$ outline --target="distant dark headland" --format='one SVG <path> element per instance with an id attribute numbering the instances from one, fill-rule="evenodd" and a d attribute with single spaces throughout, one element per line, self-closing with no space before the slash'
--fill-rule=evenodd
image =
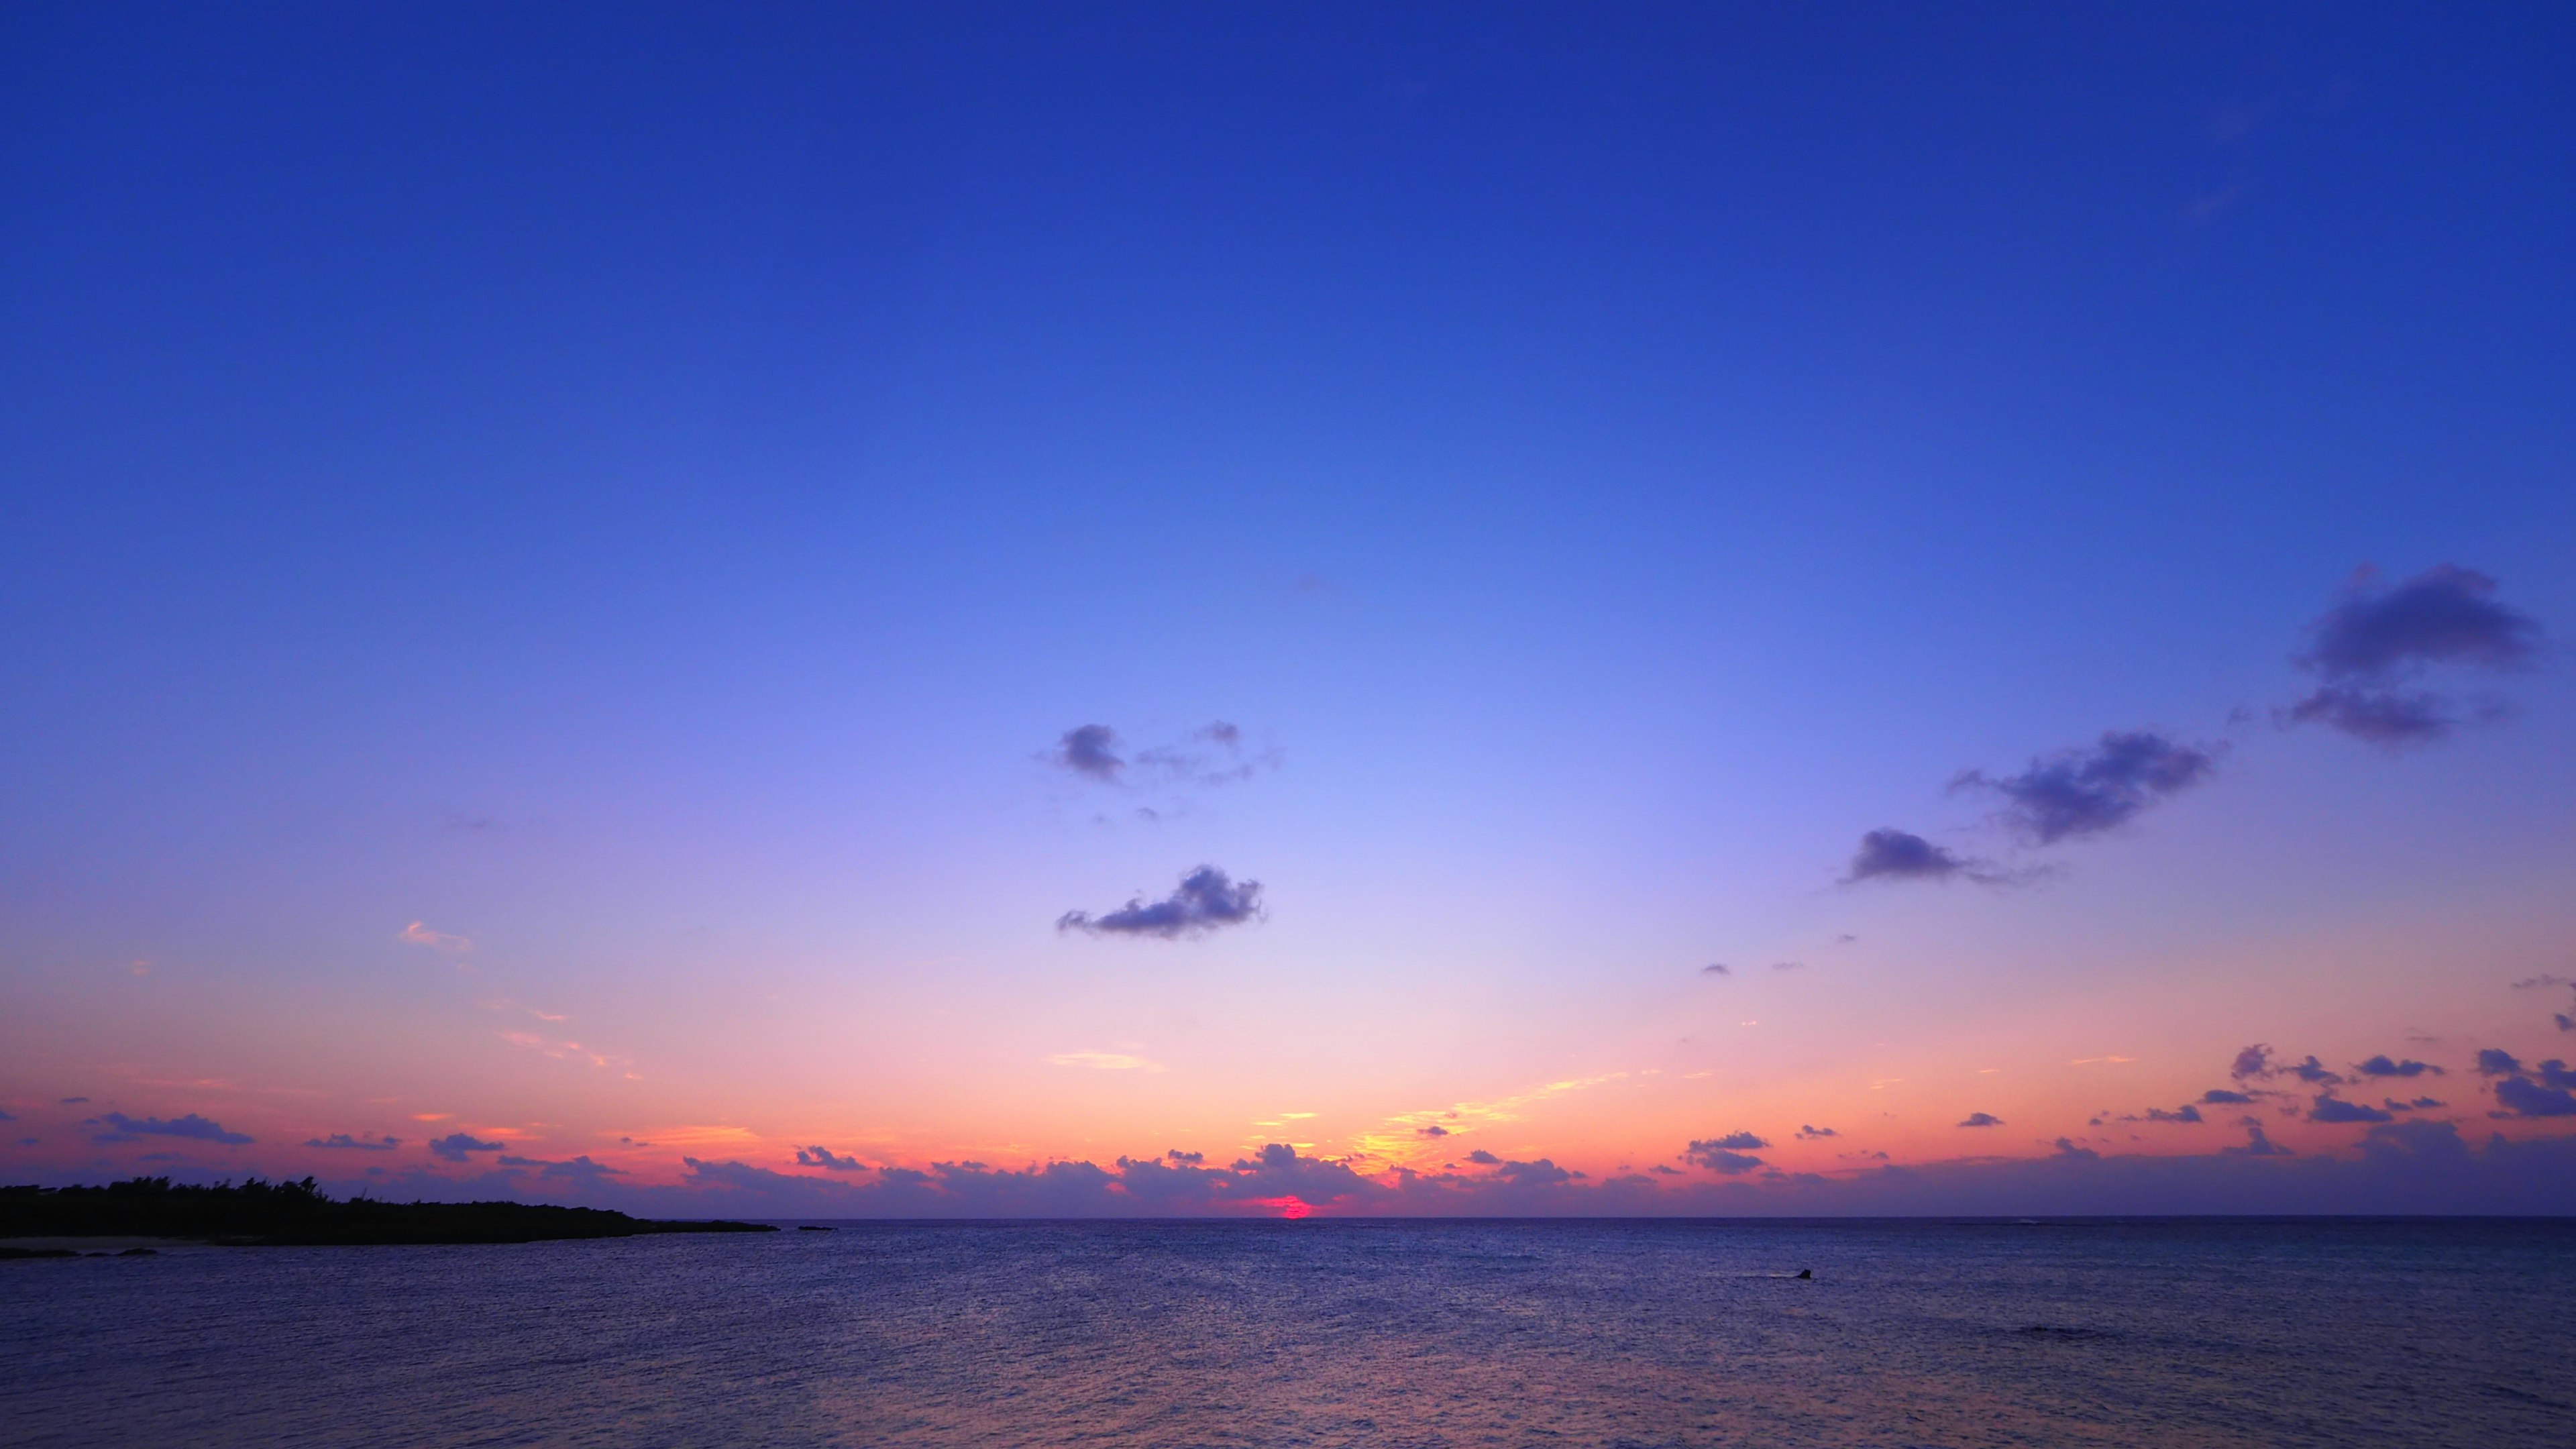
<path id="1" fill-rule="evenodd" d="M 174 1185 L 168 1178 L 139 1178 L 99 1187 L 0 1186 L 0 1238 L 125 1236 L 187 1239 L 234 1245 L 489 1244 L 678 1233 L 777 1231 L 771 1226 L 727 1221 L 662 1221 L 638 1219 L 615 1211 L 508 1202 L 442 1203 L 332 1199 L 308 1179 L 273 1183 L 258 1178 L 215 1186 Z"/>

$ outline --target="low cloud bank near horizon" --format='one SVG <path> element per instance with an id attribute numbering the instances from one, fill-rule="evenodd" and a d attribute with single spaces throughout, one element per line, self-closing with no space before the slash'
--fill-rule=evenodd
<path id="1" fill-rule="evenodd" d="M 2468 1138 L 2450 1121 L 2375 1123 L 2347 1151 L 2292 1153 L 2269 1142 L 2255 1122 L 2245 1143 L 2193 1155 L 2117 1155 L 2095 1148 L 2031 1158 L 1965 1158 L 1828 1176 L 1769 1168 L 1712 1178 L 1640 1172 L 1590 1178 L 1547 1161 L 1494 1160 L 1455 1170 L 1364 1174 L 1347 1162 L 1306 1156 L 1284 1143 L 1215 1167 L 1182 1153 L 1113 1161 L 1059 1160 L 1012 1169 L 965 1161 L 914 1168 L 787 1170 L 734 1160 L 684 1159 L 687 1175 L 676 1185 L 622 1183 L 586 1160 L 451 1177 L 420 1169 L 324 1184 L 335 1193 L 437 1201 L 500 1199 L 571 1202 L 655 1217 L 782 1219 L 1257 1217 L 1312 1213 L 1361 1217 L 1687 1217 L 2341 1214 L 2576 1215 L 2576 1135 Z"/>

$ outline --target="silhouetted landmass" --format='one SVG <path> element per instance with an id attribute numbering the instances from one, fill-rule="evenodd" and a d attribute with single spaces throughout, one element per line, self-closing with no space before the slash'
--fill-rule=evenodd
<path id="1" fill-rule="evenodd" d="M 728 1221 L 662 1221 L 638 1219 L 615 1211 L 507 1202 L 443 1203 L 332 1199 L 308 1179 L 273 1183 L 258 1178 L 215 1186 L 174 1185 L 168 1178 L 138 1178 L 101 1187 L 0 1187 L 0 1238 L 92 1236 L 162 1237 L 247 1245 L 486 1244 L 672 1233 L 777 1231 L 772 1226 Z"/>

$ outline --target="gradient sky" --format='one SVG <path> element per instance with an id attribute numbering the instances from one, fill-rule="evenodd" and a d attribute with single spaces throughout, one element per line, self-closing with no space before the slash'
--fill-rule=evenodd
<path id="1" fill-rule="evenodd" d="M 811 1211 L 1892 1211 L 2058 1204 L 2378 1210 L 2443 1177 L 2442 1208 L 2576 1209 L 2576 685 L 2575 15 L 2548 7 L 17 6 L 0 30 L 0 1180 L 305 1173 L 378 1191 Z"/>

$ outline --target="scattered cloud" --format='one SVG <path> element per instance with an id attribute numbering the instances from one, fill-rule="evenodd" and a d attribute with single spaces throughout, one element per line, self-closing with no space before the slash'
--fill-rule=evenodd
<path id="1" fill-rule="evenodd" d="M 2120 827 L 2150 806 L 2205 780 L 2215 769 L 2215 756 L 2208 749 L 2179 743 L 2152 731 L 2105 732 L 2098 744 L 2035 760 L 2021 773 L 2000 778 L 1969 770 L 1955 779 L 1951 788 L 1989 790 L 2005 799 L 2003 818 L 2012 829 L 2034 844 L 2047 845 Z"/>
<path id="2" fill-rule="evenodd" d="M 1834 1128 L 1822 1128 L 1802 1124 L 1795 1135 L 1798 1139 L 1805 1140 L 1820 1139 L 1834 1137 L 1839 1135 Z"/>
<path id="3" fill-rule="evenodd" d="M 1204 864 L 1184 876 L 1172 895 L 1150 903 L 1136 896 L 1123 907 L 1097 916 L 1080 910 L 1066 912 L 1057 922 L 1057 930 L 1159 938 L 1169 940 L 1200 936 L 1217 929 L 1263 919 L 1265 913 L 1260 900 L 1261 882 L 1251 880 L 1235 883 L 1219 868 Z"/>
<path id="4" fill-rule="evenodd" d="M 1211 787 L 1246 780 L 1281 761 L 1276 747 L 1255 753 L 1248 749 L 1240 726 L 1219 719 L 1194 730 L 1171 744 L 1152 746 L 1129 754 L 1118 732 L 1106 724 L 1088 723 L 1065 732 L 1045 758 L 1057 767 L 1088 780 L 1116 786 L 1165 785 Z M 1147 818 L 1160 818 L 1160 812 L 1145 811 Z"/>
<path id="5" fill-rule="evenodd" d="M 2003 1119 L 1979 1110 L 1955 1125 L 1964 1128 L 1983 1128 L 2003 1125 Z"/>
<path id="6" fill-rule="evenodd" d="M 398 939 L 407 943 L 457 954 L 470 953 L 474 947 L 473 941 L 465 936 L 440 932 L 426 927 L 423 922 L 415 920 L 398 933 Z"/>
<path id="7" fill-rule="evenodd" d="M 2121 1120 L 2140 1120 L 2181 1124 L 2199 1124 L 2204 1120 L 2196 1105 L 2187 1104 L 2169 1111 L 2159 1108 L 2148 1108 L 2141 1118 L 2125 1118 Z"/>
<path id="8" fill-rule="evenodd" d="M 2497 1101 L 2507 1115 L 2530 1118 L 2576 1116 L 2576 1095 L 2563 1087 L 2552 1088 L 2524 1077 L 2509 1077 L 2493 1084 Z"/>
<path id="9" fill-rule="evenodd" d="M 1721 963 L 1711 963 L 1700 968 L 1700 973 L 1705 975 L 1728 976 L 1732 974 L 1732 970 L 1728 965 Z"/>
<path id="10" fill-rule="evenodd" d="M 2312 1053 L 2300 1063 L 2292 1066 L 2275 1069 L 2313 1085 L 2333 1086 L 2341 1084 L 2345 1079 L 2340 1075 L 2323 1066 Z"/>
<path id="11" fill-rule="evenodd" d="M 1733 1176 L 1757 1170 L 1765 1165 L 1763 1160 L 1747 1153 L 1767 1148 L 1770 1144 L 1753 1133 L 1738 1131 L 1718 1138 L 1691 1141 L 1681 1156 L 1685 1161 L 1724 1175 Z"/>
<path id="12" fill-rule="evenodd" d="M 461 1163 L 468 1161 L 468 1154 L 480 1152 L 500 1152 L 506 1147 L 504 1143 L 481 1141 L 462 1131 L 428 1142 L 428 1150 L 435 1156 L 448 1161 Z"/>
<path id="13" fill-rule="evenodd" d="M 83 1094 L 59 1098 L 59 1105 L 79 1105 L 88 1103 L 91 1099 Z"/>
<path id="14" fill-rule="evenodd" d="M 2249 1120 L 2245 1123 L 2249 1136 L 2247 1144 L 2241 1147 L 2221 1148 L 2222 1154 L 2259 1157 L 2286 1156 L 2294 1155 L 2291 1150 L 2270 1141 L 2260 1123 Z"/>
<path id="15" fill-rule="evenodd" d="M 1896 828 L 1881 828 L 1866 832 L 1841 882 L 1847 885 L 1871 881 L 1893 882 L 1923 880 L 1944 882 L 1958 877 L 1989 884 L 2002 883 L 2002 878 L 1975 859 L 1958 855 L 1919 836 Z"/>
<path id="16" fill-rule="evenodd" d="M 2255 1099 L 2252 1094 L 2222 1089 L 2212 1089 L 2205 1092 L 2200 1100 L 2202 1105 L 2242 1105 L 2251 1104 Z"/>
<path id="17" fill-rule="evenodd" d="M 2382 1078 L 2410 1078 L 2426 1074 L 2444 1075 L 2444 1069 L 2416 1060 L 2393 1061 L 2383 1053 L 2356 1064 L 2354 1070 L 2363 1077 Z"/>
<path id="18" fill-rule="evenodd" d="M 1449 1129 L 1436 1123 L 1432 1123 L 1417 1128 L 1417 1134 L 1426 1138 L 1440 1138 L 1451 1135 Z"/>
<path id="19" fill-rule="evenodd" d="M 2078 1146 L 2067 1137 L 2062 1136 L 2055 1139 L 2053 1156 L 2060 1158 L 2087 1161 L 2098 1160 L 2100 1155 L 2099 1151 L 2090 1148 Z"/>
<path id="20" fill-rule="evenodd" d="M 2458 723 L 2449 698 L 2409 684 L 2428 667 L 2448 665 L 2499 671 L 2521 668 L 2536 658 L 2541 631 L 2536 621 L 2496 601 L 2496 580 L 2480 572 L 2445 562 L 2391 586 L 2368 564 L 2355 572 L 2340 601 L 2310 625 L 2310 646 L 2294 661 L 2321 680 L 2318 688 L 2285 711 L 2285 723 L 2322 723 L 2373 743 L 2395 748 L 2442 738 Z"/>
<path id="21" fill-rule="evenodd" d="M 228 1145 L 242 1145 L 255 1141 L 251 1136 L 225 1130 L 220 1124 L 194 1113 L 167 1121 L 154 1117 L 135 1119 L 118 1112 L 110 1112 L 86 1125 L 104 1126 L 107 1130 L 95 1135 L 92 1140 L 99 1143 L 131 1142 L 145 1136 L 165 1136 Z"/>
<path id="22" fill-rule="evenodd" d="M 797 1149 L 795 1161 L 801 1166 L 818 1167 L 837 1172 L 855 1172 L 868 1170 L 867 1165 L 853 1157 L 838 1155 L 823 1146 L 816 1145 Z"/>
<path id="23" fill-rule="evenodd" d="M 1056 1054 L 1043 1059 L 1049 1065 L 1097 1070 L 1159 1072 L 1165 1070 L 1161 1065 L 1133 1055 L 1086 1050 Z"/>
<path id="24" fill-rule="evenodd" d="M 1110 726 L 1099 724 L 1084 724 L 1063 733 L 1051 757 L 1056 764 L 1072 772 L 1092 779 L 1114 783 L 1119 780 L 1127 762 L 1118 754 L 1118 736 Z"/>
<path id="25" fill-rule="evenodd" d="M 391 1151 L 401 1145 L 401 1139 L 389 1135 L 374 1139 L 356 1137 L 346 1133 L 334 1133 L 325 1138 L 308 1139 L 303 1145 L 314 1148 L 368 1151 Z"/>
<path id="26" fill-rule="evenodd" d="M 2344 1101 L 2327 1092 L 2319 1095 L 2314 1101 L 2308 1116 L 2309 1120 L 2326 1124 L 2381 1123 L 2393 1120 L 2389 1112 L 2362 1104 Z"/>
<path id="27" fill-rule="evenodd" d="M 1776 972 L 1789 972 L 1803 969 L 1805 963 L 1798 961 L 1792 960 L 1772 963 L 1771 969 Z"/>
<path id="28" fill-rule="evenodd" d="M 2272 1049 L 2268 1044 L 2254 1044 L 2241 1049 L 2233 1061 L 2230 1071 L 2231 1078 L 2240 1082 L 2256 1079 L 2265 1079 L 2272 1075 L 2270 1060 Z"/>

